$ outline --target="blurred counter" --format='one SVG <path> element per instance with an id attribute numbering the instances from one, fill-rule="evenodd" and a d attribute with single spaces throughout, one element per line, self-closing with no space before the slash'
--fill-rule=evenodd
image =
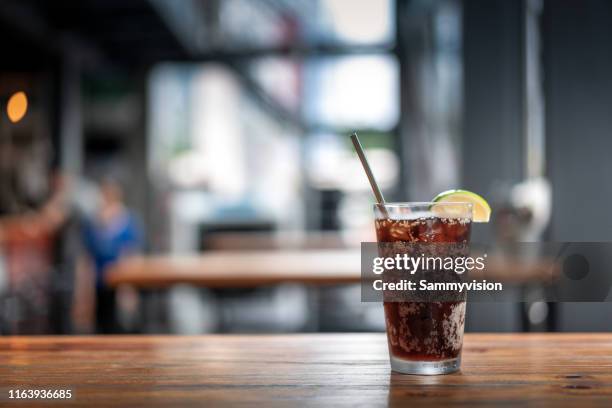
<path id="1" fill-rule="evenodd" d="M 290 250 L 288 251 L 212 251 L 200 255 L 184 256 L 158 256 L 136 257 L 122 261 L 107 274 L 107 282 L 111 287 L 125 284 L 141 288 L 163 288 L 178 284 L 187 284 L 215 288 L 235 288 L 256 287 L 284 283 L 298 283 L 310 285 L 334 285 L 360 282 L 360 250 Z"/>

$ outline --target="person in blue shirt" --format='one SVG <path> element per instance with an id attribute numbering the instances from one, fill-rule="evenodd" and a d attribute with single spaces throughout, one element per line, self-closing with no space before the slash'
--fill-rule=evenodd
<path id="1" fill-rule="evenodd" d="M 104 278 L 108 269 L 123 257 L 138 252 L 141 245 L 140 229 L 134 217 L 125 206 L 123 199 L 123 192 L 120 185 L 112 179 L 105 179 L 100 185 L 101 200 L 100 207 L 96 215 L 84 221 L 83 226 L 83 239 L 86 251 L 91 260 L 95 274 L 96 296 L 96 327 L 98 333 L 112 333 L 117 332 L 116 306 L 116 291 L 105 284 Z"/>

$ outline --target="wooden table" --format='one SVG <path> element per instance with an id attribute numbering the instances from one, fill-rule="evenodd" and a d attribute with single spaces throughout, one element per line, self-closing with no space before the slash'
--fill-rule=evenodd
<path id="1" fill-rule="evenodd" d="M 215 251 L 199 255 L 185 256 L 152 256 L 132 258 L 121 262 L 109 272 L 106 278 L 109 285 L 114 286 L 127 284 L 140 288 L 158 289 L 178 284 L 185 284 L 213 288 L 257 287 L 282 283 L 299 283 L 313 285 L 333 285 L 360 282 L 361 257 L 359 249 L 355 250 L 302 250 L 280 251 Z"/>
<path id="2" fill-rule="evenodd" d="M 359 249 L 346 250 L 278 250 L 256 251 L 212 251 L 197 255 L 184 256 L 176 255 L 167 255 L 136 257 L 123 260 L 107 273 L 106 280 L 110 286 L 129 285 L 139 289 L 144 302 L 141 302 L 142 330 L 147 333 L 162 332 L 165 324 L 160 317 L 165 315 L 162 299 L 165 289 L 178 284 L 186 284 L 201 287 L 219 289 L 254 288 L 290 283 L 308 285 L 307 297 L 310 311 L 304 330 L 318 332 L 320 307 L 318 289 L 323 286 L 327 286 L 360 283 L 361 273 L 361 255 Z M 225 323 L 221 318 L 218 330 L 224 331 Z"/>
<path id="3" fill-rule="evenodd" d="M 7 403 L 8 389 L 70 388 L 74 396 L 71 402 L 61 406 L 115 407 L 136 406 L 256 406 L 263 407 L 288 406 L 465 406 L 526 406 L 567 407 L 612 406 L 612 334 L 469 334 L 465 337 L 462 372 L 444 376 L 412 376 L 393 374 L 389 371 L 385 338 L 383 334 L 307 335 L 166 337 L 0 337 L 0 405 L 21 406 Z"/>

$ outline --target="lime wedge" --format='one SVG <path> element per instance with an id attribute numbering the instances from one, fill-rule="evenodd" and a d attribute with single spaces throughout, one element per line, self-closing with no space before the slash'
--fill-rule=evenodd
<path id="1" fill-rule="evenodd" d="M 450 203 L 454 202 L 463 203 L 471 203 L 473 206 L 473 222 L 484 223 L 489 221 L 491 213 L 491 209 L 488 203 L 484 198 L 477 194 L 466 190 L 456 189 L 454 190 L 448 190 L 437 195 L 432 201 L 438 203 Z M 450 213 L 447 215 L 452 215 L 457 212 L 453 208 L 452 206 L 434 206 L 432 208 L 433 213 Z"/>

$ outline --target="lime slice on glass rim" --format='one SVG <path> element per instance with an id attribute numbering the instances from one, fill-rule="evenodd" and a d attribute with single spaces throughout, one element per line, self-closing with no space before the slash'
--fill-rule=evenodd
<path id="1" fill-rule="evenodd" d="M 431 202 L 438 203 L 470 203 L 473 207 L 473 222 L 482 223 L 486 223 L 490 221 L 491 209 L 488 203 L 484 198 L 477 194 L 466 190 L 455 189 L 442 192 L 435 197 Z M 461 208 L 459 206 L 455 208 L 451 205 L 444 205 L 437 206 L 434 204 L 431 209 L 435 214 L 445 216 L 456 216 L 462 212 L 465 207 Z"/>

